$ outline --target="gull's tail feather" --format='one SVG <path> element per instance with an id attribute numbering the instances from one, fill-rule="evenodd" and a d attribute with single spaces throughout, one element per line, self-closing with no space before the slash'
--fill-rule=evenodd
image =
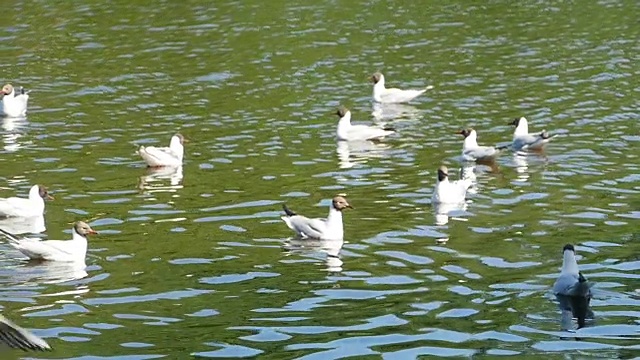
<path id="1" fill-rule="evenodd" d="M 500 151 L 505 150 L 511 148 L 511 144 L 507 145 L 496 146 L 495 149 Z"/>
<path id="2" fill-rule="evenodd" d="M 435 87 L 432 85 L 430 85 L 426 87 L 425 90 L 426 91 L 433 89 Z"/>
<path id="3" fill-rule="evenodd" d="M 398 131 L 393 127 L 389 126 L 385 126 L 384 128 L 383 126 L 383 130 L 387 131 L 396 132 Z"/>
<path id="4" fill-rule="evenodd" d="M 543 139 L 550 139 L 558 135 L 556 134 L 551 135 L 550 133 L 545 130 L 542 130 L 541 134 L 540 132 L 540 137 Z"/>
<path id="5" fill-rule="evenodd" d="M 288 217 L 294 216 L 298 215 L 295 212 L 288 208 L 286 204 L 282 204 L 282 207 L 285 213 Z"/>
<path id="6" fill-rule="evenodd" d="M 9 240 L 10 241 L 14 243 L 19 243 L 20 241 L 20 239 L 13 234 L 10 233 L 0 228 L 0 233 L 1 233 L 6 236 Z"/>

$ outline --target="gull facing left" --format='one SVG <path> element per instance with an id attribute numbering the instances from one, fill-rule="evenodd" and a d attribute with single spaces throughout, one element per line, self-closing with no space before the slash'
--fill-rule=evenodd
<path id="1" fill-rule="evenodd" d="M 530 134 L 528 130 L 528 123 L 526 117 L 519 117 L 521 118 L 516 118 L 508 124 L 516 127 L 514 133 L 512 146 L 514 151 L 527 150 L 541 150 L 545 144 L 547 144 L 554 135 L 550 135 L 546 130 L 544 130 L 538 134 Z"/>
<path id="2" fill-rule="evenodd" d="M 340 106 L 336 112 L 336 113 L 340 118 L 337 129 L 336 135 L 338 140 L 347 141 L 355 141 L 378 140 L 383 138 L 388 135 L 395 133 L 394 129 L 389 127 L 381 128 L 383 127 L 364 125 L 351 125 L 351 114 L 350 110 L 343 106 Z"/>
<path id="3" fill-rule="evenodd" d="M 485 161 L 492 160 L 500 154 L 501 150 L 506 149 L 507 146 L 498 147 L 486 146 L 479 146 L 477 142 L 477 134 L 475 130 L 471 128 L 462 130 L 457 133 L 464 136 L 462 156 L 465 161 Z"/>
<path id="4" fill-rule="evenodd" d="M 28 99 L 29 99 L 28 91 L 26 91 L 21 87 L 17 90 L 10 84 L 5 84 L 0 92 L 0 96 L 2 99 L 2 112 L 5 116 L 12 117 L 21 117 L 26 115 Z"/>
<path id="5" fill-rule="evenodd" d="M 472 180 L 462 179 L 454 181 L 449 181 L 448 176 L 448 170 L 446 166 L 440 166 L 438 170 L 438 179 L 432 195 L 432 204 L 445 203 L 463 203 L 465 200 L 467 191 L 473 184 Z"/>
<path id="6" fill-rule="evenodd" d="M 380 103 L 404 103 L 409 102 L 429 90 L 434 86 L 430 85 L 423 89 L 417 90 L 403 90 L 396 88 L 385 88 L 385 78 L 383 74 L 378 71 L 371 76 L 371 80 L 373 83 L 373 101 Z"/>
<path id="7" fill-rule="evenodd" d="M 339 196 L 334 197 L 330 206 L 328 217 L 326 219 L 318 218 L 308 218 L 298 214 L 291 210 L 283 203 L 283 209 L 286 215 L 281 217 L 288 227 L 294 231 L 299 236 L 303 238 L 308 238 L 326 240 L 342 240 L 344 234 L 342 216 L 342 211 L 347 208 L 354 209 L 343 196 Z"/>
<path id="8" fill-rule="evenodd" d="M 184 153 L 184 146 L 185 138 L 180 134 L 175 134 L 171 139 L 169 147 L 140 146 L 139 150 L 137 152 L 143 159 L 149 167 L 160 167 L 164 166 L 177 167 L 182 165 Z"/>
<path id="9" fill-rule="evenodd" d="M 9 240 L 10 245 L 32 260 L 42 260 L 68 262 L 82 262 L 84 263 L 88 246 L 87 236 L 91 234 L 98 234 L 86 223 L 78 220 L 75 224 L 72 230 L 72 239 L 63 241 L 61 240 L 50 240 L 42 241 L 36 238 L 19 238 L 1 229 L 0 230 Z"/>

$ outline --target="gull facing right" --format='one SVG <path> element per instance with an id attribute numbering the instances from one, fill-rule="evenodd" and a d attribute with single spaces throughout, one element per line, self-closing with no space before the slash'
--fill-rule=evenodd
<path id="1" fill-rule="evenodd" d="M 329 215 L 326 219 L 318 218 L 309 218 L 299 215 L 291 210 L 283 203 L 283 209 L 286 215 L 281 217 L 288 227 L 294 231 L 299 236 L 303 238 L 319 239 L 324 240 L 342 240 L 344 234 L 342 216 L 342 211 L 347 208 L 354 209 L 343 196 L 335 196 L 332 201 L 329 211 Z"/>
<path id="2" fill-rule="evenodd" d="M 590 307 L 590 302 L 592 295 L 590 288 L 591 286 L 579 270 L 575 256 L 575 247 L 571 244 L 566 244 L 563 249 L 563 262 L 561 272 L 553 287 L 553 291 L 559 303 L 559 307 L 562 313 L 561 324 L 563 330 L 569 330 L 571 327 L 571 321 L 572 317 L 577 318 L 578 325 L 578 329 L 584 327 L 586 318 L 593 318 L 593 312 Z"/>
<path id="3" fill-rule="evenodd" d="M 383 128 L 375 126 L 363 125 L 351 125 L 351 114 L 350 110 L 343 106 L 340 106 L 336 113 L 340 118 L 337 129 L 336 135 L 338 140 L 347 141 L 355 141 L 378 140 L 383 138 L 388 135 L 395 133 L 394 129 L 389 127 Z"/>
<path id="4" fill-rule="evenodd" d="M 54 198 L 49 195 L 47 188 L 41 185 L 33 185 L 31 188 L 27 199 L 15 197 L 5 198 L 0 198 L 0 217 L 31 217 L 43 215 L 45 206 L 44 200 L 53 200 Z"/>
<path id="5" fill-rule="evenodd" d="M 516 118 L 508 124 L 516 127 L 514 133 L 512 146 L 514 151 L 527 150 L 541 150 L 545 144 L 549 142 L 551 138 L 556 135 L 551 135 L 545 130 L 544 130 L 538 134 L 529 134 L 528 127 L 528 123 L 526 117 L 519 117 L 521 118 Z"/>
<path id="6" fill-rule="evenodd" d="M 184 145 L 185 139 L 181 134 L 177 134 L 172 136 L 169 147 L 140 146 L 139 150 L 137 152 L 143 159 L 147 163 L 148 167 L 160 167 L 164 166 L 177 167 L 182 165 L 184 153 Z"/>
<path id="7" fill-rule="evenodd" d="M 84 222 L 78 220 L 75 224 L 72 230 L 72 240 L 50 240 L 42 241 L 36 238 L 19 238 L 1 229 L 0 230 L 9 240 L 10 245 L 32 260 L 42 260 L 68 262 L 80 262 L 84 263 L 88 246 L 87 236 L 91 234 L 97 234 L 97 232 Z"/>
<path id="8" fill-rule="evenodd" d="M 434 86 L 430 85 L 423 89 L 419 90 L 403 90 L 396 88 L 386 88 L 384 74 L 377 72 L 372 75 L 371 80 L 373 83 L 373 101 L 381 103 L 404 103 L 409 102 L 429 90 Z"/>
<path id="9" fill-rule="evenodd" d="M 449 181 L 448 176 L 448 170 L 446 166 L 440 166 L 438 170 L 438 179 L 433 192 L 432 199 L 432 204 L 445 203 L 463 203 L 465 200 L 467 191 L 473 184 L 472 180 L 462 179 L 454 181 Z"/>
<path id="10" fill-rule="evenodd" d="M 11 348 L 25 351 L 34 350 L 40 351 L 51 350 L 50 346 L 41 338 L 15 324 L 0 314 L 0 351 L 4 348 Z"/>
<path id="11" fill-rule="evenodd" d="M 507 148 L 507 146 L 496 147 L 488 146 L 479 146 L 477 142 L 477 134 L 475 130 L 471 128 L 467 129 L 464 129 L 457 133 L 464 136 L 462 155 L 463 159 L 467 161 L 476 161 L 491 160 L 498 156 L 502 150 Z"/>
<path id="12" fill-rule="evenodd" d="M 2 100 L 2 112 L 5 116 L 12 117 L 21 117 L 26 115 L 28 99 L 29 99 L 28 91 L 26 91 L 21 87 L 17 90 L 10 84 L 6 84 L 0 92 L 0 96 Z"/>

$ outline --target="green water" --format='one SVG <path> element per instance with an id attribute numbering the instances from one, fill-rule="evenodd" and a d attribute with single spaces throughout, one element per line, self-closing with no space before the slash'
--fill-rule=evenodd
<path id="1" fill-rule="evenodd" d="M 273 1 L 99 2 L 40 1 L 3 3 L 0 43 L 0 79 L 32 90 L 27 119 L 3 119 L 0 155 L 0 196 L 25 195 L 32 183 L 46 184 L 57 199 L 46 204 L 46 238 L 67 239 L 72 222 L 85 219 L 102 234 L 91 238 L 86 276 L 50 265 L 28 265 L 3 241 L 0 245 L 0 308 L 3 314 L 44 337 L 55 349 L 36 358 L 180 359 L 194 357 L 293 359 L 463 357 L 630 358 L 637 355 L 640 192 L 638 102 L 639 55 L 637 4 L 632 1 L 575 2 L 299 1 Z M 478 182 L 467 208 L 437 225 L 430 199 L 438 165 L 446 164 L 457 179 L 462 140 L 456 132 L 471 125 L 478 131 L 480 144 L 508 144 L 514 130 L 506 124 L 515 116 L 527 116 L 531 132 L 545 129 L 558 135 L 541 155 L 500 157 L 494 170 L 481 165 L 464 169 L 475 174 Z M 434 89 L 401 110 L 402 114 L 390 123 L 400 132 L 381 144 L 336 150 L 334 109 L 342 103 L 352 110 L 354 120 L 373 122 L 369 76 L 375 71 L 384 71 L 389 87 L 418 88 L 433 85 Z M 595 284 L 595 321 L 581 331 L 580 341 L 559 331 L 559 313 L 549 290 L 561 264 L 561 248 L 566 242 L 576 243 L 582 272 Z M 281 220 L 281 202 L 308 216 L 325 216 L 331 196 L 344 192 L 356 209 L 345 214 L 345 245 L 336 247 L 312 246 L 293 250 L 285 240 L 292 235 Z M 188 139 L 182 177 L 151 179 L 135 151 L 138 145 L 164 145 L 178 131 Z M 1 356 L 19 358 L 23 352 Z"/>

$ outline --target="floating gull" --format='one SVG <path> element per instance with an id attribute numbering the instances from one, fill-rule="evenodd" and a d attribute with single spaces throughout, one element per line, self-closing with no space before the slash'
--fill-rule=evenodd
<path id="1" fill-rule="evenodd" d="M 184 147 L 183 145 L 185 141 L 184 137 L 180 134 L 176 134 L 171 139 L 169 147 L 157 147 L 151 146 L 147 147 L 141 146 L 137 152 L 143 159 L 149 167 L 159 167 L 166 166 L 177 167 L 182 165 L 184 153 Z"/>
<path id="2" fill-rule="evenodd" d="M 33 185 L 31 188 L 27 199 L 14 197 L 6 198 L 0 198 L 0 217 L 28 217 L 39 216 L 43 214 L 45 206 L 44 199 L 53 200 L 53 197 L 49 195 L 47 188 L 41 185 Z"/>
<path id="3" fill-rule="evenodd" d="M 568 244 L 563 247 L 563 263 L 561 272 L 553 287 L 553 291 L 559 303 L 559 307 L 562 312 L 561 325 L 563 330 L 569 330 L 571 327 L 571 321 L 572 317 L 577 318 L 578 325 L 578 329 L 584 327 L 586 318 L 593 318 L 593 313 L 590 307 L 591 293 L 591 285 L 579 270 L 575 256 L 575 249 L 573 245 Z"/>
<path id="4" fill-rule="evenodd" d="M 351 125 L 351 112 L 346 107 L 342 106 L 338 108 L 336 113 L 340 118 L 337 129 L 337 139 L 343 141 L 353 141 L 374 140 L 378 140 L 388 135 L 395 133 L 395 130 L 391 128 L 383 128 L 378 126 L 358 125 Z"/>
<path id="5" fill-rule="evenodd" d="M 521 118 L 516 118 L 508 124 L 516 127 L 514 133 L 512 146 L 514 151 L 529 150 L 541 150 L 545 144 L 549 142 L 551 138 L 556 135 L 551 135 L 545 130 L 544 130 L 538 134 L 529 134 L 528 127 L 528 123 L 525 117 L 519 117 Z"/>
<path id="6" fill-rule="evenodd" d="M 374 84 L 373 89 L 373 99 L 375 102 L 386 103 L 403 103 L 408 102 L 419 96 L 434 87 L 431 84 L 424 89 L 418 90 L 403 90 L 396 88 L 385 88 L 385 79 L 383 74 L 379 72 L 372 75 L 371 79 Z"/>
<path id="7" fill-rule="evenodd" d="M 342 211 L 347 208 L 353 208 L 343 196 L 337 196 L 333 198 L 330 208 L 328 217 L 326 219 L 316 218 L 311 219 L 297 214 L 291 210 L 284 203 L 283 206 L 286 216 L 281 217 L 289 228 L 296 232 L 297 235 L 303 238 L 307 238 L 329 240 L 342 240 L 344 235 L 342 217 Z"/>
<path id="8" fill-rule="evenodd" d="M 2 112 L 5 116 L 12 117 L 21 117 L 26 115 L 28 99 L 29 99 L 28 91 L 26 91 L 21 87 L 17 90 L 10 84 L 6 84 L 0 92 L 0 96 L 2 100 Z"/>

